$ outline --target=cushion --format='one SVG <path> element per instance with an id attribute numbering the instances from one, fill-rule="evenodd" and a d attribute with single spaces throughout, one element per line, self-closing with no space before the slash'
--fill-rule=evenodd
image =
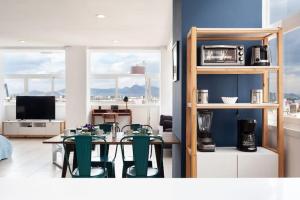
<path id="1" fill-rule="evenodd" d="M 147 177 L 153 177 L 157 176 L 159 172 L 158 169 L 153 168 L 149 167 L 148 166 Z M 136 175 L 135 166 L 132 166 L 128 168 L 127 171 L 127 175 L 130 177 L 136 177 Z"/>

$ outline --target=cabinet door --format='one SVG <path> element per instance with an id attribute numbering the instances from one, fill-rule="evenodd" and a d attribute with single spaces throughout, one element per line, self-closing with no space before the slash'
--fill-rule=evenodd
<path id="1" fill-rule="evenodd" d="M 19 128 L 18 123 L 16 123 L 4 122 L 3 127 L 4 125 L 3 130 L 4 128 L 3 133 L 5 135 L 18 135 L 19 133 Z"/>
<path id="2" fill-rule="evenodd" d="M 244 152 L 239 152 L 238 155 L 238 177 L 243 178 L 263 178 L 274 177 L 278 177 L 278 155 L 275 153 L 266 149 L 262 148 L 258 148 L 258 151 L 253 153 L 249 152 L 248 153 Z"/>
<path id="3" fill-rule="evenodd" d="M 197 155 L 197 177 L 200 178 L 236 178 L 237 176 L 237 154 L 233 152 L 221 151 L 217 149 L 216 152 L 198 152 Z"/>
<path id="4" fill-rule="evenodd" d="M 48 124 L 47 122 L 46 129 L 46 135 L 56 135 L 60 134 L 60 123 L 58 122 L 49 122 Z"/>

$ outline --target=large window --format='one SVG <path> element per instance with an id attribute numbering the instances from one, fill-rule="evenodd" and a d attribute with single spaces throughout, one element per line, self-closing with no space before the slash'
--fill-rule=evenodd
<path id="1" fill-rule="evenodd" d="M 129 101 L 136 104 L 147 103 L 157 103 L 159 100 L 159 91 L 161 56 L 159 50 L 147 50 L 142 51 L 130 50 L 127 51 L 123 50 L 115 51 L 103 50 L 95 50 L 90 53 L 91 80 L 90 84 L 91 88 L 91 101 L 121 101 L 125 95 L 129 97 Z"/>
<path id="2" fill-rule="evenodd" d="M 266 6 L 264 16 L 267 23 L 266 25 L 273 27 L 280 26 L 283 28 L 284 36 L 284 52 L 283 50 L 284 58 L 284 86 L 285 114 L 296 117 L 300 117 L 300 86 L 299 88 L 300 80 L 300 58 L 299 54 L 300 50 L 300 0 L 268 0 Z M 276 40 L 271 41 L 271 53 L 276 54 Z M 273 63 L 277 62 L 276 61 L 276 55 L 272 55 Z M 271 92 L 271 100 L 273 96 Z"/>
<path id="3" fill-rule="evenodd" d="M 64 97 L 65 93 L 65 79 L 64 75 L 65 71 L 65 54 L 63 50 L 8 50 L 3 52 L 4 74 L 4 81 L 7 93 L 9 99 L 13 98 L 18 95 L 30 95 L 35 96 L 54 95 L 58 97 Z"/>

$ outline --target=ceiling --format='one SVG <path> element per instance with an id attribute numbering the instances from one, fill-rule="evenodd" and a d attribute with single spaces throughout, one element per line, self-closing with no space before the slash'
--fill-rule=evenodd
<path id="1" fill-rule="evenodd" d="M 170 40 L 172 21 L 172 0 L 0 0 L 0 47 L 6 47 L 67 46 L 81 45 L 95 47 L 109 47 L 113 46 L 130 47 L 155 47 L 164 46 L 168 44 Z M 96 17 L 99 13 L 106 16 L 103 20 Z"/>

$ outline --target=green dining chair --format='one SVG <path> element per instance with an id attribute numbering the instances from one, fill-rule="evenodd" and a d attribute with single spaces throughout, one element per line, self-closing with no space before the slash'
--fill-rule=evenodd
<path id="1" fill-rule="evenodd" d="M 66 159 L 68 167 L 70 173 L 73 178 L 102 178 L 107 177 L 107 175 L 106 162 L 103 162 L 103 166 L 101 167 L 93 167 L 92 164 L 91 156 L 92 152 L 92 142 L 95 140 L 101 140 L 105 143 L 107 142 L 106 141 L 104 137 L 97 136 L 83 135 L 75 135 L 77 136 L 73 136 L 65 137 L 63 140 L 63 145 L 66 150 L 66 145 L 71 144 L 69 143 L 74 143 L 75 147 L 75 151 L 74 156 L 76 156 L 76 161 L 77 165 L 76 165 L 74 170 L 72 170 L 67 156 L 66 155 L 64 159 Z M 106 149 L 103 150 L 106 151 Z"/>
<path id="2" fill-rule="evenodd" d="M 157 169 L 149 166 L 149 154 L 150 140 L 155 140 L 160 144 L 157 144 L 162 146 L 160 154 L 159 162 L 161 162 L 159 166 L 163 166 L 163 147 L 164 143 L 161 137 L 157 136 L 140 135 L 136 135 L 134 136 L 126 136 L 122 138 L 120 142 L 121 144 L 121 148 L 123 164 L 126 162 L 125 154 L 124 149 L 124 145 L 129 142 L 127 141 L 132 141 L 133 157 L 133 165 L 127 168 L 126 173 L 126 177 L 131 178 L 147 178 L 147 177 L 151 178 L 160 177 L 160 173 L 161 173 L 160 169 Z"/>

